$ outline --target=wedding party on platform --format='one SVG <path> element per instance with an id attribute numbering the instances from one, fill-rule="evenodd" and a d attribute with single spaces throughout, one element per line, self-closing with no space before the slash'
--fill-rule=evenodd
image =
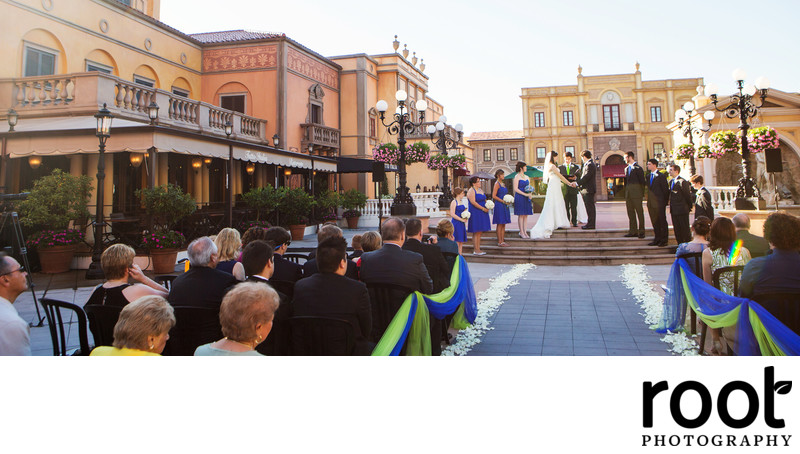
<path id="1" fill-rule="evenodd" d="M 713 83 L 692 71 L 679 78 L 645 79 L 641 63 L 632 60 L 610 74 L 585 74 L 582 64 L 552 72 L 551 86 L 515 87 L 509 98 L 516 110 L 506 129 L 457 123 L 451 118 L 474 118 L 468 106 L 445 88 L 462 76 L 421 57 L 431 47 L 418 37 L 388 39 L 332 55 L 325 40 L 300 43 L 286 34 L 238 29 L 186 33 L 166 24 L 180 18 L 161 16 L 170 1 L 75 0 L 68 8 L 58 1 L 0 2 L 0 28 L 5 34 L 0 73 L 0 206 L 0 356 L 795 356 L 800 347 L 800 93 L 731 64 L 730 78 Z"/>

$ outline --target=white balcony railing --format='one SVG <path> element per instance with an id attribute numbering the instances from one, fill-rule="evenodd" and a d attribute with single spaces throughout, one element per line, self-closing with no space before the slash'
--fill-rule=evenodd
<path id="1" fill-rule="evenodd" d="M 715 211 L 724 210 L 735 210 L 734 199 L 736 198 L 737 186 L 707 186 L 706 189 L 710 192 L 712 199 L 712 203 Z"/>
<path id="2" fill-rule="evenodd" d="M 379 222 L 378 217 L 380 212 L 384 217 L 389 216 L 393 199 L 391 198 L 385 198 L 380 200 L 380 206 L 378 199 L 368 199 L 365 208 L 361 210 L 361 217 L 359 221 L 359 227 L 377 227 Z M 443 193 L 439 192 L 431 192 L 427 193 L 410 193 L 417 208 L 417 216 L 423 216 L 440 217 L 445 216 L 445 213 L 440 211 L 438 205 L 438 197 Z"/>

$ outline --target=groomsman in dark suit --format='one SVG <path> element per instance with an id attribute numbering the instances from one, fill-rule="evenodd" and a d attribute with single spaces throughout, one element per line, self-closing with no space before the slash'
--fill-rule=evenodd
<path id="1" fill-rule="evenodd" d="M 668 243 L 668 223 L 666 217 L 666 208 L 669 201 L 669 195 L 670 193 L 667 182 L 666 174 L 658 171 L 658 161 L 655 159 L 650 159 L 647 163 L 648 174 L 646 178 L 648 186 L 647 206 L 650 219 L 654 229 L 655 236 L 653 242 L 649 243 L 650 246 L 666 246 Z"/>
<path id="2" fill-rule="evenodd" d="M 645 230 L 643 205 L 645 179 L 643 169 L 635 162 L 634 152 L 626 152 L 626 162 L 628 165 L 625 170 L 625 193 L 627 213 L 629 220 L 629 231 L 624 237 L 634 237 L 645 238 Z"/>
<path id="3" fill-rule="evenodd" d="M 568 216 L 573 227 L 577 227 L 577 198 L 579 191 L 578 187 L 567 186 L 564 196 Z M 565 163 L 559 166 L 560 173 L 570 182 L 576 182 L 580 171 L 580 167 L 572 162 L 573 156 L 571 152 L 565 152 Z"/>
<path id="4" fill-rule="evenodd" d="M 595 199 L 596 187 L 596 168 L 592 159 L 592 153 L 588 150 L 582 151 L 583 166 L 581 170 L 581 175 L 578 181 L 580 187 L 580 191 L 583 198 L 588 218 L 587 224 L 581 228 L 586 230 L 595 229 L 596 217 Z"/>
<path id="5" fill-rule="evenodd" d="M 669 166 L 669 174 L 672 178 L 669 184 L 670 193 L 669 202 L 673 228 L 676 240 L 679 244 L 691 241 L 691 233 L 689 220 L 689 216 L 693 203 L 693 199 L 690 187 L 689 182 L 680 177 L 680 167 L 674 164 Z"/>
<path id="6" fill-rule="evenodd" d="M 699 216 L 704 216 L 713 221 L 714 217 L 714 211 L 711 194 L 704 186 L 704 178 L 700 175 L 694 175 L 690 177 L 690 182 L 696 191 L 694 195 L 695 221 Z"/>

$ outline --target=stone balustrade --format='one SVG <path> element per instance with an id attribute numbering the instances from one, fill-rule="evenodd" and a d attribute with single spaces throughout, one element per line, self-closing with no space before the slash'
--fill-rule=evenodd
<path id="1" fill-rule="evenodd" d="M 438 201 L 439 197 L 444 193 L 440 192 L 423 192 L 421 193 L 410 193 L 413 199 L 417 209 L 417 215 L 422 216 L 430 216 L 434 217 L 443 216 L 444 214 L 440 211 Z"/>
<path id="2" fill-rule="evenodd" d="M 54 75 L 50 76 L 29 77 L 24 79 L 18 79 L 13 81 L 13 92 L 12 97 L 14 100 L 13 107 L 21 106 L 44 105 L 66 105 L 74 99 L 74 94 L 75 88 L 74 79 L 65 75 Z"/>
<path id="3" fill-rule="evenodd" d="M 359 227 L 378 227 L 379 219 L 378 217 L 380 212 L 385 217 L 389 216 L 393 199 L 391 198 L 385 198 L 380 200 L 381 207 L 379 211 L 379 199 L 368 199 L 365 208 L 361 210 L 361 216 L 359 220 Z M 417 216 L 444 217 L 445 213 L 440 211 L 438 205 L 438 198 L 443 193 L 439 192 L 429 192 L 425 193 L 410 193 L 413 199 L 417 209 Z"/>
<path id="4" fill-rule="evenodd" d="M 736 198 L 737 186 L 707 186 L 706 189 L 711 193 L 712 201 L 715 211 L 726 210 L 735 210 L 734 199 Z"/>

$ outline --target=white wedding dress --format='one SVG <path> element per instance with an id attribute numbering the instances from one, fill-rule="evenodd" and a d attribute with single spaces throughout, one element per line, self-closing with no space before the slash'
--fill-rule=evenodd
<path id="1" fill-rule="evenodd" d="M 537 239 L 550 238 L 554 230 L 561 228 L 569 228 L 571 225 L 568 217 L 562 189 L 563 184 L 560 178 L 558 168 L 551 163 L 548 162 L 544 167 L 543 171 L 547 185 L 547 189 L 543 208 L 536 224 L 530 231 L 530 239 Z"/>

